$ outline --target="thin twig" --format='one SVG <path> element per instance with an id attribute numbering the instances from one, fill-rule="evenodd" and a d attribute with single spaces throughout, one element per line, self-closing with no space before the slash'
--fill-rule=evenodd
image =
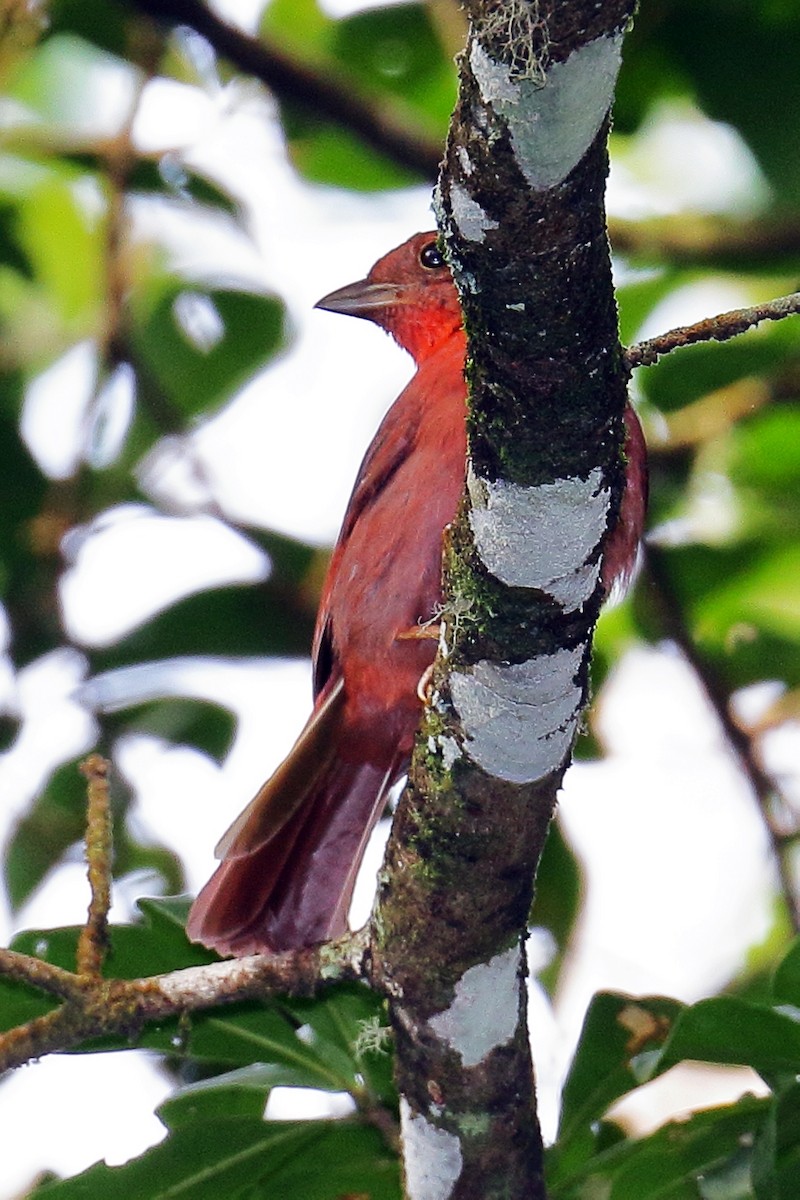
<path id="1" fill-rule="evenodd" d="M 787 836 L 776 820 L 776 811 L 789 807 L 776 783 L 759 762 L 753 741 L 734 719 L 730 710 L 730 694 L 712 665 L 700 652 L 683 618 L 680 603 L 674 594 L 665 567 L 663 553 L 648 545 L 644 553 L 644 573 L 657 618 L 666 636 L 677 645 L 692 668 L 716 715 L 726 739 L 750 784 L 769 838 L 780 881 L 782 891 L 793 929 L 800 933 L 800 894 L 794 878 L 791 857 L 797 839 Z"/>
<path id="2" fill-rule="evenodd" d="M 780 320 L 788 316 L 800 313 L 800 291 L 761 304 L 734 310 L 685 326 L 678 327 L 656 337 L 628 347 L 624 355 L 630 368 L 653 365 L 661 357 L 680 347 L 712 340 L 722 342 L 732 339 L 764 320 Z"/>
<path id="3" fill-rule="evenodd" d="M 332 943 L 270 955 L 262 955 L 188 968 L 163 975 L 127 981 L 77 977 L 27 956 L 4 950 L 0 959 L 0 972 L 50 992 L 66 995 L 65 975 L 73 981 L 69 986 L 70 996 L 61 1007 L 0 1035 L 0 1073 L 53 1052 L 62 1051 L 99 1036 L 133 1036 L 145 1023 L 246 1000 L 263 1000 L 273 996 L 310 997 L 338 982 L 367 980 L 369 973 L 369 932 L 368 928 Z"/>
<path id="4" fill-rule="evenodd" d="M 240 70 L 261 80 L 277 95 L 356 133 L 375 149 L 391 157 L 393 161 L 412 170 L 433 181 L 437 175 L 444 145 L 409 127 L 409 119 L 392 106 L 359 94 L 353 80 L 325 74 L 293 58 L 274 45 L 270 45 L 229 25 L 198 0 L 135 0 L 136 8 L 160 20 L 189 26 L 205 38 L 217 52 Z"/>
<path id="5" fill-rule="evenodd" d="M 83 987 L 77 975 L 33 956 L 6 949 L 0 947 L 0 977 L 11 980 L 28 984 L 36 989 L 64 999 L 73 999 L 83 994 Z"/>
<path id="6" fill-rule="evenodd" d="M 3 1033 L 0 1037 L 0 1074 L 39 1058 L 52 1051 L 68 1049 L 82 1041 L 82 1031 L 70 1027 L 71 1005 L 65 1002 L 61 1007 Z"/>
<path id="7" fill-rule="evenodd" d="M 87 780 L 87 812 L 86 853 L 90 898 L 87 920 L 79 935 L 76 953 L 76 971 L 78 976 L 99 980 L 108 946 L 108 916 L 111 900 L 112 854 L 112 833 L 108 776 L 110 763 L 94 753 L 81 764 L 81 770 Z"/>

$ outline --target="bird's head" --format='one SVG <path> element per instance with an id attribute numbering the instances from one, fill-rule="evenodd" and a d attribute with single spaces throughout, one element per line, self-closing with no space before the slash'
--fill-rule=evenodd
<path id="1" fill-rule="evenodd" d="M 408 350 L 419 364 L 462 327 L 462 316 L 450 271 L 438 246 L 436 232 L 418 233 L 379 260 L 364 279 L 341 288 L 323 297 L 315 307 L 368 319 L 386 329 L 404 349 Z"/>

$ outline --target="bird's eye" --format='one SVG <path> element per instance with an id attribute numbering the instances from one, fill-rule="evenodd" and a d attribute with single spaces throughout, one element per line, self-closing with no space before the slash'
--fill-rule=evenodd
<path id="1" fill-rule="evenodd" d="M 445 261 L 435 242 L 432 242 L 425 245 L 420 252 L 419 257 L 419 261 L 422 266 L 427 269 L 438 269 L 444 267 Z"/>

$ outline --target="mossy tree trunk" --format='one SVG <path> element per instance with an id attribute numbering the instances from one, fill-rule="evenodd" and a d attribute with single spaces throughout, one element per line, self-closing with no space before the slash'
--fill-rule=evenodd
<path id="1" fill-rule="evenodd" d="M 431 701 L 419 737 L 409 783 L 395 821 L 378 900 L 374 966 L 390 988 L 402 1108 L 406 1189 L 412 1200 L 518 1197 L 535 1200 L 545 1194 L 525 1005 L 525 934 L 536 869 L 584 704 L 593 629 L 602 599 L 600 560 L 604 538 L 617 513 L 623 482 L 623 417 L 627 381 L 618 338 L 604 211 L 609 112 L 633 0 L 468 1 L 471 34 L 460 67 L 460 92 L 438 188 L 438 217 L 460 292 L 469 339 L 470 445 L 465 500 L 444 548 L 447 603 Z"/>

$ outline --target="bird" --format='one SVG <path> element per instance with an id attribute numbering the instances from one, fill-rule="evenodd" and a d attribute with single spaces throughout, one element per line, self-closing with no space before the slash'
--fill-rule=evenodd
<path id="1" fill-rule="evenodd" d="M 435 232 L 418 233 L 377 261 L 364 279 L 327 294 L 315 307 L 370 320 L 390 333 L 415 360 L 417 371 L 384 417 L 360 467 L 322 588 L 312 647 L 314 707 L 290 753 L 224 835 L 215 850 L 222 861 L 191 907 L 187 927 L 188 937 L 226 956 L 273 953 L 312 945 L 343 935 L 356 876 L 370 834 L 385 808 L 390 790 L 407 771 L 423 703 L 422 681 L 429 674 L 435 656 L 441 600 L 442 531 L 454 520 L 464 485 L 466 458 L 466 340 L 457 292 Z M 631 404 L 625 410 L 626 483 L 615 525 L 606 540 L 600 578 L 604 590 L 633 571 L 644 521 L 646 474 L 644 439 Z"/>

